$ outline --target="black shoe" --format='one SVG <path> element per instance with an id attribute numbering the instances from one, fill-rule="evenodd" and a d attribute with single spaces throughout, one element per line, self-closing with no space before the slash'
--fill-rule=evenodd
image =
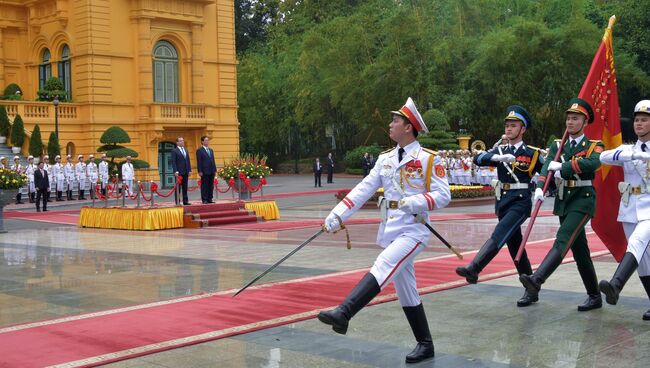
<path id="1" fill-rule="evenodd" d="M 597 294 L 588 294 L 588 298 L 586 299 L 584 303 L 578 306 L 578 311 L 587 311 L 600 308 L 602 307 L 602 298 L 599 291 L 599 293 Z"/>
<path id="2" fill-rule="evenodd" d="M 476 284 L 478 280 L 478 275 L 497 254 L 499 250 L 495 241 L 490 237 L 485 243 L 474 258 L 467 267 L 460 267 L 456 268 L 456 273 L 460 276 L 465 277 L 467 282 L 471 284 Z"/>
<path id="3" fill-rule="evenodd" d="M 413 307 L 403 307 L 404 312 L 417 342 L 416 347 L 406 356 L 405 361 L 407 363 L 415 363 L 435 357 L 435 352 L 425 312 L 422 303 L 417 306 Z"/>
<path id="4" fill-rule="evenodd" d="M 208 202 L 206 201 L 202 201 L 202 204 L 208 204 Z"/>
<path id="5" fill-rule="evenodd" d="M 517 306 L 520 307 L 524 307 L 529 306 L 533 303 L 538 302 L 539 298 L 538 297 L 538 293 L 534 294 L 529 293 L 527 289 L 522 297 L 517 302 Z"/>
<path id="6" fill-rule="evenodd" d="M 641 276 L 640 279 L 649 298 L 650 298 L 650 275 L 648 276 Z M 643 316 L 643 320 L 650 320 L 650 310 L 648 310 Z"/>
<path id="7" fill-rule="evenodd" d="M 40 212 L 42 211 L 38 208 L 37 207 L 36 212 Z"/>
<path id="8" fill-rule="evenodd" d="M 344 300 L 340 306 L 330 311 L 323 311 L 319 313 L 318 318 L 321 322 L 331 326 L 334 331 L 344 335 L 347 331 L 349 320 L 375 297 L 381 290 L 375 278 L 371 273 L 367 273 L 354 288 Z"/>
<path id="9" fill-rule="evenodd" d="M 48 210 L 47 209 L 43 209 L 43 212 L 47 212 Z"/>
<path id="10" fill-rule="evenodd" d="M 531 275 L 524 274 L 520 275 L 520 281 L 526 289 L 532 298 L 538 298 L 538 294 L 541 288 L 541 286 L 560 264 L 562 260 L 562 256 L 559 250 L 552 247 L 537 270 Z"/>
<path id="11" fill-rule="evenodd" d="M 624 286 L 638 266 L 636 259 L 632 253 L 626 252 L 612 277 L 611 281 L 603 280 L 600 281 L 599 286 L 601 291 L 606 297 L 606 302 L 611 305 L 616 305 L 620 294 Z"/>
<path id="12" fill-rule="evenodd" d="M 212 200 L 210 200 L 206 203 L 212 203 L 210 204 L 216 203 Z"/>
<path id="13" fill-rule="evenodd" d="M 650 320 L 650 310 L 648 310 L 645 314 L 644 312 L 643 318 L 642 316 L 643 320 Z"/>
<path id="14" fill-rule="evenodd" d="M 183 205 L 187 205 L 186 206 L 191 204 L 188 202 L 183 202 Z"/>

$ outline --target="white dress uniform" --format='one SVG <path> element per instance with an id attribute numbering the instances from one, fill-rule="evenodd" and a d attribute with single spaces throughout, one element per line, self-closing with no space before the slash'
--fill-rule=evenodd
<path id="1" fill-rule="evenodd" d="M 75 189 L 75 170 L 74 165 L 70 162 L 69 161 L 65 164 L 64 169 L 64 174 L 67 186 L 67 191 L 71 191 Z"/>
<path id="2" fill-rule="evenodd" d="M 37 167 L 37 166 L 33 164 L 28 164 L 26 168 L 26 174 L 28 179 L 29 193 L 35 193 L 34 170 L 35 171 Z"/>
<path id="3" fill-rule="evenodd" d="M 86 169 L 87 175 L 90 186 L 91 191 L 95 191 L 95 187 L 94 187 L 97 182 L 99 175 L 98 168 L 94 161 L 91 161 L 87 164 Z"/>
<path id="4" fill-rule="evenodd" d="M 55 184 L 54 181 L 54 177 L 52 169 L 52 165 L 48 164 L 50 163 L 45 163 L 44 166 L 44 170 L 46 170 L 48 177 L 49 184 L 48 185 L 48 192 L 51 192 L 52 189 Z"/>
<path id="5" fill-rule="evenodd" d="M 78 189 L 81 190 L 85 190 L 87 185 L 86 166 L 86 164 L 82 162 L 79 162 L 75 164 L 75 179 L 77 184 L 78 182 Z"/>
<path id="6" fill-rule="evenodd" d="M 55 179 L 56 186 L 56 190 L 57 192 L 61 192 L 64 190 L 65 174 L 63 165 L 59 162 L 56 162 L 52 167 L 53 175 Z"/>
<path id="7" fill-rule="evenodd" d="M 101 181 L 102 189 L 108 188 L 107 187 L 108 182 L 109 178 L 108 163 L 107 161 L 101 161 L 98 166 L 98 170 L 99 180 Z"/>
<path id="8" fill-rule="evenodd" d="M 124 182 L 126 182 L 127 188 L 129 195 L 133 195 L 134 191 L 133 185 L 134 177 L 134 169 L 132 163 L 126 162 L 122 165 L 122 178 Z"/>
<path id="9" fill-rule="evenodd" d="M 402 161 L 398 162 L 398 147 L 380 155 L 371 171 L 332 211 L 339 216 L 344 222 L 370 198 L 379 188 L 383 187 L 386 204 L 386 212 L 378 231 L 376 243 L 385 249 L 378 257 L 370 271 L 374 276 L 382 289 L 393 280 L 401 306 L 417 306 L 421 301 L 417 290 L 413 260 L 423 250 L 429 239 L 431 233 L 423 224 L 417 223 L 414 216 L 397 208 L 391 208 L 389 203 L 396 203 L 405 197 L 412 197 L 414 201 L 414 212 L 422 215 L 429 221 L 428 212 L 447 206 L 451 198 L 450 191 L 441 158 L 433 152 L 422 148 L 419 142 L 415 141 L 405 147 Z"/>
<path id="10" fill-rule="evenodd" d="M 18 164 L 14 164 L 11 166 L 11 170 L 16 172 L 19 173 L 23 173 L 23 175 L 26 171 L 26 168 L 24 167 L 19 163 Z M 28 183 L 26 183 L 26 185 L 20 188 L 19 189 L 19 194 L 23 194 L 27 195 L 28 193 Z"/>
<path id="11" fill-rule="evenodd" d="M 622 223 L 628 242 L 627 252 L 633 253 L 637 261 L 639 276 L 650 276 L 650 251 L 648 251 L 648 245 L 650 241 L 650 169 L 648 161 L 638 160 L 633 160 L 632 155 L 636 152 L 642 152 L 641 148 L 642 142 L 638 141 L 633 145 L 621 145 L 615 149 L 602 152 L 600 158 L 602 163 L 610 165 L 623 166 L 625 184 L 621 183 L 619 189 L 625 188 L 627 193 L 623 192 L 619 208 L 618 221 Z"/>

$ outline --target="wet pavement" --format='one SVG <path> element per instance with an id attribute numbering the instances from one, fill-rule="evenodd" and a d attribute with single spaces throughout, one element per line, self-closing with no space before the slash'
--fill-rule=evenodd
<path id="1" fill-rule="evenodd" d="M 312 228 L 271 232 L 224 230 L 216 228 L 167 230 L 155 232 L 135 232 L 99 229 L 83 229 L 68 225 L 49 224 L 8 218 L 4 224 L 10 233 L 0 235 L 0 326 L 5 326 L 163 300 L 206 292 L 237 289 L 293 249 L 317 229 Z M 646 367 L 650 357 L 650 322 L 640 320 L 650 303 L 636 275 L 630 279 L 617 306 L 605 305 L 602 309 L 584 313 L 577 312 L 576 307 L 586 296 L 574 263 L 561 266 L 544 285 L 539 304 L 526 308 L 516 308 L 515 302 L 523 292 L 516 275 L 426 295 L 423 299 L 436 347 L 436 359 L 411 366 L 426 367 Z M 398 302 L 389 302 L 364 309 L 352 321 L 347 336 L 338 335 L 314 319 L 145 356 L 108 365 L 117 367 L 404 367 L 404 357 L 414 345 L 413 337 Z M 377 224 L 349 226 L 354 249 L 346 250 L 343 233 L 321 236 L 262 280 L 270 282 L 370 267 L 380 250 L 374 243 Z M 351 187 L 360 179 L 355 177 L 335 177 L 335 183 L 314 190 L 312 176 L 276 176 L 265 190 L 265 194 L 296 192 L 327 191 L 321 194 L 277 199 L 283 220 L 322 219 L 337 202 L 330 190 Z M 492 232 L 496 219 L 444 221 L 434 224 L 439 233 L 463 251 L 477 250 Z M 555 217 L 538 218 L 531 240 L 552 238 L 558 225 Z M 599 278 L 610 278 L 617 265 L 609 255 L 594 261 Z M 447 248 L 433 238 L 421 258 L 448 254 Z M 443 209 L 438 213 L 492 212 L 492 205 Z M 52 210 L 80 208 L 81 203 L 52 202 Z M 360 210 L 356 217 L 377 217 L 377 210 Z M 543 208 L 550 209 L 553 201 L 547 200 Z M 33 211 L 32 207 L 24 206 L 17 210 Z"/>

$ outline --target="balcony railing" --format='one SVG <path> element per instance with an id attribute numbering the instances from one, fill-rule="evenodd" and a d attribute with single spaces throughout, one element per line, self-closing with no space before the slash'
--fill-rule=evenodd
<path id="1" fill-rule="evenodd" d="M 193 120 L 206 119 L 206 105 L 195 105 L 173 104 L 151 104 L 151 116 L 155 119 L 172 119 Z"/>
<path id="2" fill-rule="evenodd" d="M 35 118 L 40 119 L 54 119 L 55 115 L 54 105 L 50 102 L 15 101 L 11 100 L 2 100 L 0 104 L 5 106 L 8 116 L 13 119 L 18 113 L 25 119 L 31 119 Z M 67 104 L 61 103 L 58 107 L 58 119 L 76 119 L 78 106 L 73 104 Z"/>

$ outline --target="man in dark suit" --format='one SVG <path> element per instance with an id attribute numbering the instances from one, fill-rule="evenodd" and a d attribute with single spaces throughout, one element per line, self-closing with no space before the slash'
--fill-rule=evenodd
<path id="1" fill-rule="evenodd" d="M 361 164 L 363 172 L 363 175 L 364 179 L 367 175 L 368 176 L 370 169 L 371 169 L 369 156 L 367 152 L 363 155 L 362 162 Z"/>
<path id="2" fill-rule="evenodd" d="M 182 191 L 183 205 L 189 205 L 188 194 L 187 192 L 188 188 L 188 178 L 191 172 L 191 164 L 189 154 L 185 148 L 184 137 L 178 137 L 176 141 L 177 147 L 171 151 L 172 165 L 176 177 L 180 176 L 182 177 L 182 181 L 180 185 Z M 178 202 L 177 195 L 175 191 L 175 197 Z"/>
<path id="3" fill-rule="evenodd" d="M 332 156 L 332 152 L 328 154 L 327 165 L 327 183 L 333 183 L 333 178 L 334 164 Z"/>
<path id="4" fill-rule="evenodd" d="M 47 193 L 49 186 L 49 180 L 47 171 L 44 168 L 44 161 L 40 160 L 37 168 L 34 172 L 34 176 L 35 188 L 37 192 L 36 199 L 36 208 L 37 212 L 40 212 L 40 202 L 42 197 L 43 211 L 46 212 L 47 210 Z"/>
<path id="5" fill-rule="evenodd" d="M 197 149 L 196 153 L 198 173 L 201 179 L 201 198 L 203 204 L 210 203 L 214 203 L 213 198 L 213 194 L 214 190 L 213 183 L 216 171 L 216 167 L 213 150 L 209 146 L 209 138 L 206 136 L 201 136 L 201 147 Z"/>
<path id="6" fill-rule="evenodd" d="M 319 160 L 319 158 L 315 158 L 317 159 L 313 165 L 313 170 L 315 181 L 315 187 L 321 187 L 321 182 L 322 166 Z"/>

